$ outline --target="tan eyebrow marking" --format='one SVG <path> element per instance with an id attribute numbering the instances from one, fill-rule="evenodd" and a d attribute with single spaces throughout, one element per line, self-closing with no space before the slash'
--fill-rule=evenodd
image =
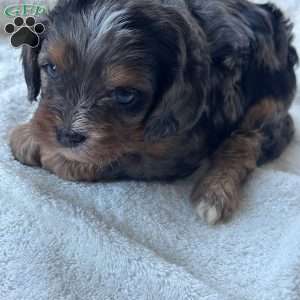
<path id="1" fill-rule="evenodd" d="M 111 65 L 113 66 L 108 66 L 105 73 L 108 84 L 112 86 L 113 87 L 132 87 L 139 88 L 143 90 L 149 90 L 151 89 L 150 80 L 147 79 L 147 72 L 142 72 L 132 68 L 120 65 Z"/>
<path id="2" fill-rule="evenodd" d="M 71 50 L 71 46 L 64 42 L 64 41 L 61 41 L 51 44 L 48 50 L 49 57 L 52 63 L 56 65 L 61 70 L 65 70 L 73 64 L 72 54 Z"/>

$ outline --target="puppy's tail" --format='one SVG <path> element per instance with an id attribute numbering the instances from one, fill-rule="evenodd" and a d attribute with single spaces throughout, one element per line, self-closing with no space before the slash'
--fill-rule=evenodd
<path id="1" fill-rule="evenodd" d="M 282 63 L 284 67 L 292 68 L 299 63 L 299 58 L 296 50 L 292 43 L 294 39 L 293 32 L 293 24 L 290 19 L 286 18 L 281 10 L 273 4 L 269 3 L 260 5 L 258 5 L 269 13 L 271 19 L 274 35 L 274 41 L 276 49 L 277 56 Z"/>

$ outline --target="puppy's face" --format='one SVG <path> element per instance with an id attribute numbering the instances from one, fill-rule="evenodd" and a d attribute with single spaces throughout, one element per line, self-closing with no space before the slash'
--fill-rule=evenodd
<path id="1" fill-rule="evenodd" d="M 72 5 L 59 6 L 49 15 L 46 32 L 39 49 L 24 49 L 23 54 L 25 74 L 30 97 L 35 97 L 41 89 L 41 101 L 33 122 L 34 134 L 42 145 L 60 153 L 69 159 L 83 162 L 108 164 L 128 153 L 141 152 L 150 141 L 157 143 L 162 139 L 189 128 L 201 114 L 205 103 L 207 68 L 205 55 L 198 54 L 198 65 L 188 59 L 189 51 L 185 35 L 189 27 L 184 18 L 173 11 L 164 11 L 159 7 L 148 3 L 136 5 L 110 1 L 105 5 L 90 3 L 84 6 L 74 1 Z M 196 79 L 201 81 L 196 89 L 192 86 Z M 201 33 L 194 33 L 197 39 L 201 39 Z M 204 46 L 199 49 L 205 53 Z"/>

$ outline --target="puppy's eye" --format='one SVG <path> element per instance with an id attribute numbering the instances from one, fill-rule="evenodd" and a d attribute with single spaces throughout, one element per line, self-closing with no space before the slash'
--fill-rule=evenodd
<path id="1" fill-rule="evenodd" d="M 43 66 L 43 67 L 49 76 L 54 79 L 56 78 L 58 74 L 57 71 L 57 66 L 53 64 L 50 63 Z"/>
<path id="2" fill-rule="evenodd" d="M 114 90 L 112 94 L 114 99 L 118 104 L 125 105 L 129 105 L 134 103 L 138 100 L 139 96 L 139 92 L 137 90 L 129 88 L 119 88 L 115 90 Z"/>

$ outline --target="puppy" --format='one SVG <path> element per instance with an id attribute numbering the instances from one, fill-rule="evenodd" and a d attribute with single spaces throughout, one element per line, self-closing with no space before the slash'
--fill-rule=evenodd
<path id="1" fill-rule="evenodd" d="M 197 170 L 204 158 L 209 158 L 211 162 L 208 172 L 195 186 L 191 198 L 199 215 L 211 224 L 228 219 L 237 208 L 240 201 L 239 193 L 243 182 L 258 165 L 277 158 L 291 141 L 294 131 L 293 122 L 288 112 L 295 94 L 296 84 L 294 68 L 298 60 L 296 51 L 292 45 L 292 25 L 274 5 L 257 5 L 244 0 L 154 0 L 62 0 L 42 21 L 46 28 L 38 48 L 24 47 L 22 53 L 24 71 L 30 102 L 41 95 L 38 109 L 30 122 L 15 129 L 12 133 L 10 143 L 14 158 L 27 165 L 42 167 L 67 180 L 78 181 L 92 181 L 124 179 L 149 180 L 168 180 L 186 176 Z"/>

